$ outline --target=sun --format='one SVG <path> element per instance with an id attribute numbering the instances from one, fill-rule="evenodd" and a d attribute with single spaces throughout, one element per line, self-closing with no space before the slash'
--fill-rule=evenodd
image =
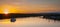
<path id="1" fill-rule="evenodd" d="M 4 9 L 4 14 L 8 14 L 8 9 Z"/>
<path id="2" fill-rule="evenodd" d="M 3 12 L 6 14 L 8 14 L 8 12 Z"/>
<path id="3" fill-rule="evenodd" d="M 0 7 L 0 14 L 4 14 L 13 13 L 17 13 L 19 11 L 16 6 L 10 5 L 3 5 L 1 6 Z"/>

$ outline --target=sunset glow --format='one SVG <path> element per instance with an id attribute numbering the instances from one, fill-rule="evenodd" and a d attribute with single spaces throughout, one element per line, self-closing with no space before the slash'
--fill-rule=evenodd
<path id="1" fill-rule="evenodd" d="M 7 0 L 7 2 L 5 1 L 3 4 L 0 5 L 0 15 L 1 13 L 41 13 L 42 12 L 43 13 L 43 12 L 59 12 L 60 10 L 59 6 L 57 6 L 59 4 L 56 0 L 54 3 L 51 3 L 51 2 L 46 2 L 46 1 L 43 1 L 41 2 L 41 1 L 38 1 L 38 0 L 34 2 L 34 0 L 31 1 L 29 3 L 28 0 L 22 0 L 20 1 L 20 0 L 16 0 L 15 2 L 14 1 L 12 2 L 12 0 L 11 1 Z M 7 10 L 8 12 L 4 12 L 5 8 L 7 8 L 8 10 Z M 16 1 L 18 1 L 17 3 Z M 23 1 L 21 2 L 21 1 Z M 1 2 L 1 3 L 3 3 Z M 55 3 L 55 2 L 57 2 Z M 58 3 L 56 4 L 56 3 Z M 41 3 L 42 3 L 42 4 Z"/>
<path id="2" fill-rule="evenodd" d="M 0 7 L 1 11 L 0 9 L 0 14 L 3 13 L 1 14 L 6 13 L 4 14 L 12 13 L 16 13 L 17 9 L 16 11 L 16 7 L 9 5 L 3 5 Z"/>
<path id="3" fill-rule="evenodd" d="M 4 9 L 4 13 L 7 14 L 8 14 L 8 9 Z"/>

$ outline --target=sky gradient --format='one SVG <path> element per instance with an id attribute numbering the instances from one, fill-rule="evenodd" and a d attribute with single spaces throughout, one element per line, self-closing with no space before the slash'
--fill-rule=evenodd
<path id="1" fill-rule="evenodd" d="M 0 13 L 4 13 L 6 10 L 10 13 L 35 13 L 48 12 L 59 12 L 60 10 L 60 0 L 0 0 Z"/>

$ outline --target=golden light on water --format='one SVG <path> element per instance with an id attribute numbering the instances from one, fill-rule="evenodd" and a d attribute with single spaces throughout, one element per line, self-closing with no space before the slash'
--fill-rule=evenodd
<path id="1" fill-rule="evenodd" d="M 10 22 L 10 20 L 9 19 L 0 20 L 3 22 L 0 22 L 1 23 L 5 24 L 9 24 Z"/>

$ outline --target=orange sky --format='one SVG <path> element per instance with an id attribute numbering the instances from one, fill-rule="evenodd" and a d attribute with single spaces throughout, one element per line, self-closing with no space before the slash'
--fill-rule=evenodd
<path id="1" fill-rule="evenodd" d="M 0 13 L 8 12 L 9 13 L 35 13 L 48 12 L 59 12 L 60 10 L 59 6 L 58 6 L 55 4 L 49 3 L 45 3 L 45 4 L 43 3 L 41 4 L 42 3 L 38 4 L 27 3 L 26 1 L 20 2 L 22 3 L 18 2 L 13 2 L 9 1 L 8 3 L 6 0 L 5 4 L 3 1 L 2 5 L 0 2 Z"/>

